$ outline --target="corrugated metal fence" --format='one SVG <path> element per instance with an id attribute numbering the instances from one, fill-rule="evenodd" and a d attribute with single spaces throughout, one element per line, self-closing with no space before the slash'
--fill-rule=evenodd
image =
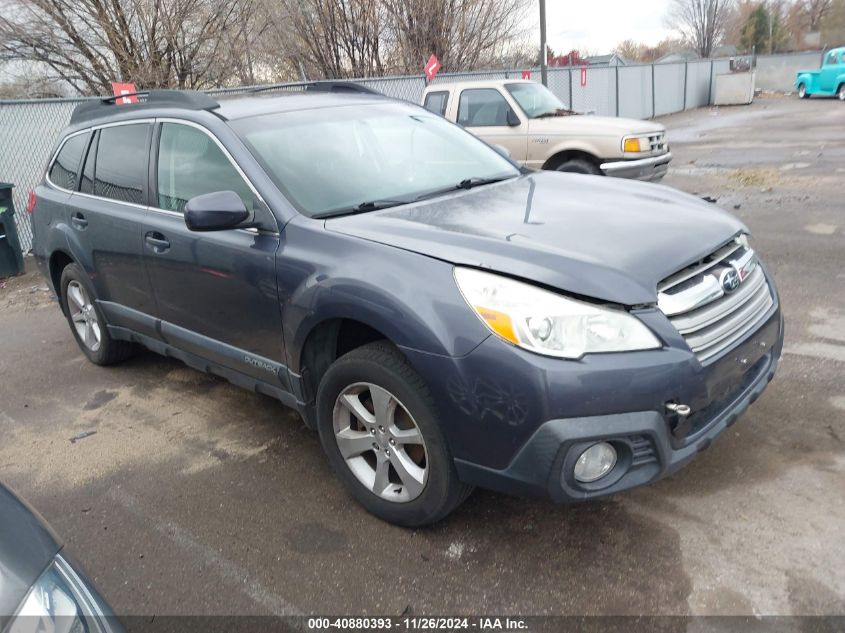
<path id="1" fill-rule="evenodd" d="M 729 71 L 729 60 L 704 60 L 685 63 L 607 67 L 589 67 L 583 86 L 581 68 L 551 68 L 548 72 L 548 87 L 563 101 L 577 111 L 644 119 L 703 106 L 710 103 L 715 76 Z M 39 181 L 58 135 L 67 124 L 74 107 L 87 99 L 48 99 L 42 100 L 0 101 L 0 181 L 13 183 L 17 223 L 23 249 L 26 253 L 31 248 L 32 233 L 25 207 L 28 193 Z M 425 79 L 422 75 L 355 80 L 388 96 L 419 103 L 426 85 Z M 521 78 L 522 70 L 461 73 L 444 73 L 437 76 L 435 83 L 474 79 Z M 233 95 L 247 91 L 250 86 L 209 91 L 217 95 Z M 532 79 L 540 80 L 539 69 L 532 69 Z"/>

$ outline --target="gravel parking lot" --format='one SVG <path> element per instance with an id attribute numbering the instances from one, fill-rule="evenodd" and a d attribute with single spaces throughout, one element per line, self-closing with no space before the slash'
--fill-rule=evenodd
<path id="1" fill-rule="evenodd" d="M 565 507 L 478 491 L 449 519 L 432 528 L 410 531 L 383 524 L 354 504 L 331 473 L 316 436 L 282 405 L 148 352 L 116 368 L 98 368 L 83 359 L 54 300 L 34 273 L 6 281 L 0 292 L 0 478 L 32 503 L 58 531 L 119 614 L 300 614 L 304 613 L 431 614 L 845 614 L 845 186 L 845 108 L 837 101 L 770 97 L 748 107 L 703 109 L 665 118 L 675 159 L 665 184 L 713 199 L 748 223 L 754 243 L 778 281 L 787 322 L 786 352 L 777 378 L 750 411 L 686 469 L 656 485 L 595 503 Z"/>

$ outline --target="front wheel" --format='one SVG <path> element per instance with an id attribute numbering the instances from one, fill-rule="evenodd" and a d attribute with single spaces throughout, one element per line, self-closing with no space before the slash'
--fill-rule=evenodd
<path id="1" fill-rule="evenodd" d="M 568 159 L 555 168 L 556 171 L 572 173 L 577 173 L 591 175 L 601 175 L 602 173 L 598 166 L 586 159 Z"/>
<path id="2" fill-rule="evenodd" d="M 801 83 L 798 87 L 798 94 L 799 98 L 804 99 L 808 98 L 809 96 L 807 93 L 805 84 Z"/>
<path id="3" fill-rule="evenodd" d="M 845 84 L 841 84 L 838 89 L 837 92 L 837 96 L 839 100 L 845 102 Z"/>
<path id="4" fill-rule="evenodd" d="M 394 347 L 385 342 L 375 342 L 356 349 L 337 360 L 327 371 L 320 384 L 317 397 L 318 427 L 321 443 L 334 470 L 352 496 L 371 513 L 388 522 L 407 527 L 418 527 L 436 522 L 454 510 L 473 489 L 459 481 L 450 452 L 437 421 L 436 406 L 423 380 Z"/>

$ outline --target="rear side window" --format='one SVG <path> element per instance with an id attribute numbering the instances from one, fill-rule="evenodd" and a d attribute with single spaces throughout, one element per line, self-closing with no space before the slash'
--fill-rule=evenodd
<path id="1" fill-rule="evenodd" d="M 147 178 L 148 152 L 148 141 L 151 125 L 147 123 L 108 127 L 101 129 L 96 154 L 94 184 L 94 195 L 135 204 L 145 204 L 144 189 Z"/>
<path id="2" fill-rule="evenodd" d="M 187 201 L 196 196 L 219 191 L 233 191 L 241 197 L 247 209 L 254 209 L 255 195 L 228 158 L 212 138 L 202 131 L 191 126 L 163 122 L 160 137 L 157 176 L 157 193 L 158 207 L 167 210 L 183 212 Z"/>
<path id="3" fill-rule="evenodd" d="M 49 179 L 56 186 L 73 191 L 77 186 L 79 165 L 90 135 L 89 133 L 83 133 L 69 138 L 63 145 L 49 171 Z"/>
<path id="4" fill-rule="evenodd" d="M 428 110 L 442 116 L 445 115 L 448 101 L 448 91 L 440 91 L 436 92 L 431 92 L 426 95 L 424 102 L 424 107 Z"/>

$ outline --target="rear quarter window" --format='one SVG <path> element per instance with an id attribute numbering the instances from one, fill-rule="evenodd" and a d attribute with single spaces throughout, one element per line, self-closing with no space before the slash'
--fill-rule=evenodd
<path id="1" fill-rule="evenodd" d="M 442 116 L 445 116 L 447 107 L 449 94 L 448 91 L 429 92 L 425 97 L 424 103 L 423 105 L 425 109 Z"/>
<path id="2" fill-rule="evenodd" d="M 78 172 L 81 159 L 91 133 L 83 133 L 70 137 L 65 141 L 50 168 L 48 176 L 50 181 L 58 187 L 72 191 L 76 189 L 78 178 Z"/>
<path id="3" fill-rule="evenodd" d="M 145 184 L 148 178 L 148 154 L 151 123 L 140 123 L 101 128 L 96 155 L 94 182 L 94 195 L 118 201 L 142 205 L 146 203 L 145 196 Z"/>

